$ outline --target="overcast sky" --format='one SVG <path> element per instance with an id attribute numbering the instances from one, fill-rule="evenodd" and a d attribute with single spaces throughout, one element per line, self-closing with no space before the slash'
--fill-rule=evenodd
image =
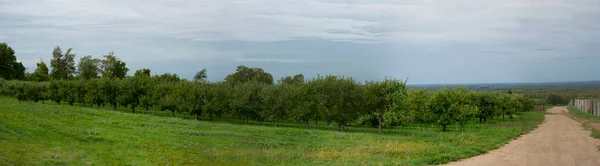
<path id="1" fill-rule="evenodd" d="M 175 73 L 185 78 L 191 78 L 195 72 L 207 67 L 209 79 L 213 81 L 222 80 L 226 74 L 234 72 L 237 65 L 260 67 L 273 74 L 274 78 L 301 73 L 308 77 L 329 74 L 351 76 L 359 80 L 379 80 L 387 76 L 403 79 L 408 77 L 411 84 L 525 82 L 544 82 L 590 80 L 600 80 L 600 1 L 595 0 L 363 0 L 139 0 L 0 0 L 0 42 L 6 42 L 15 49 L 17 58 L 32 72 L 39 61 L 49 62 L 53 47 L 74 48 L 78 58 L 87 55 L 99 58 L 111 51 L 127 63 L 131 73 L 140 68 L 150 68 L 154 74 Z"/>

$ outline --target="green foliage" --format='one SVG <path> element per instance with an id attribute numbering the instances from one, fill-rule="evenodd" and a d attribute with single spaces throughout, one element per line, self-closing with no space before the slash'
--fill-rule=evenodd
<path id="1" fill-rule="evenodd" d="M 273 78 L 271 74 L 267 72 L 266 72 L 261 68 L 252 68 L 245 66 L 238 66 L 235 73 L 228 75 L 225 79 L 225 81 L 233 83 L 245 83 L 253 81 L 256 81 L 265 84 L 273 84 Z"/>
<path id="2" fill-rule="evenodd" d="M 277 127 L 280 120 L 286 118 L 288 111 L 292 109 L 294 104 L 296 104 L 295 95 L 292 89 L 293 87 L 285 85 L 266 85 L 260 92 L 260 97 L 262 100 L 262 104 L 264 109 L 260 112 L 261 116 L 266 119 L 271 118 L 275 119 L 275 127 Z"/>
<path id="3" fill-rule="evenodd" d="M 226 113 L 230 110 L 230 105 L 229 103 L 232 93 L 231 94 L 232 87 L 230 84 L 224 83 L 216 83 L 214 84 L 207 84 L 206 91 L 206 95 L 207 96 L 203 97 L 204 101 L 203 110 L 210 116 L 210 120 L 212 120 L 212 116 L 215 115 L 220 118 Z"/>
<path id="4" fill-rule="evenodd" d="M 265 85 L 262 83 L 255 81 L 250 81 L 233 87 L 233 93 L 230 100 L 230 108 L 233 114 L 245 118 L 246 125 L 249 119 L 249 118 L 253 118 L 258 117 L 258 113 L 262 106 L 262 101 L 259 93 Z"/>
<path id="5" fill-rule="evenodd" d="M 496 112 L 496 110 L 501 106 L 498 104 L 501 104 L 499 100 L 500 100 L 497 93 L 483 92 L 478 92 L 478 93 L 473 94 L 474 100 L 479 110 L 479 112 L 476 117 L 478 118 L 480 122 L 487 122 L 488 119 L 493 117 Z"/>
<path id="6" fill-rule="evenodd" d="M 151 70 L 147 68 L 142 69 L 136 70 L 135 74 L 134 75 L 135 77 L 139 77 L 143 76 L 150 77 L 151 75 Z"/>
<path id="7" fill-rule="evenodd" d="M 464 124 L 468 120 L 475 116 L 478 111 L 478 108 L 470 98 L 467 90 L 463 88 L 461 88 L 454 90 L 444 89 L 435 93 L 432 98 L 430 110 L 429 114 L 425 118 L 434 123 L 442 126 L 442 131 L 446 131 L 446 126 L 456 123 Z"/>
<path id="8" fill-rule="evenodd" d="M 349 122 L 356 119 L 366 111 L 362 106 L 365 90 L 350 77 L 345 77 L 331 76 L 321 77 L 312 80 L 315 86 L 319 100 L 323 100 L 321 112 L 320 112 L 328 122 L 333 122 L 337 123 L 342 131 Z"/>
<path id="9" fill-rule="evenodd" d="M 101 61 L 101 72 L 103 77 L 110 78 L 125 78 L 126 75 L 129 70 L 126 66 L 126 63 L 122 61 L 115 56 L 114 57 L 114 52 L 110 52 L 106 55 L 103 56 L 107 59 L 105 59 Z"/>
<path id="10" fill-rule="evenodd" d="M 118 106 L 118 97 L 121 92 L 120 93 L 121 88 L 119 88 L 118 81 L 120 81 L 116 79 L 102 78 L 99 83 L 99 90 L 102 95 L 102 99 L 105 103 L 110 104 L 113 108 L 113 110 L 116 110 Z"/>
<path id="11" fill-rule="evenodd" d="M 64 103 L 75 105 L 104 107 L 107 103 L 114 111 L 121 107 L 129 107 L 134 114 L 138 108 L 152 109 L 153 115 L 158 111 L 170 111 L 171 117 L 177 113 L 194 115 L 196 119 L 202 119 L 206 114 L 211 121 L 215 115 L 220 119 L 224 116 L 236 116 L 247 123 L 250 119 L 265 122 L 274 122 L 277 127 L 280 122 L 303 122 L 306 128 L 310 128 L 310 122 L 317 124 L 321 120 L 338 125 L 340 130 L 344 130 L 346 126 L 378 126 L 380 133 L 384 127 L 389 128 L 417 124 L 437 124 L 443 127 L 456 124 L 466 125 L 473 119 L 478 118 L 483 122 L 495 116 L 508 116 L 512 118 L 514 114 L 532 109 L 536 102 L 518 93 L 511 94 L 486 92 L 471 93 L 465 89 L 446 89 L 432 93 L 425 90 L 407 90 L 405 82 L 388 77 L 382 81 L 372 81 L 362 85 L 350 77 L 334 76 L 317 77 L 305 83 L 301 74 L 291 77 L 285 77 L 280 80 L 280 84 L 274 85 L 266 79 L 269 74 L 257 68 L 241 67 L 237 72 L 229 76 L 230 80 L 216 83 L 182 80 L 175 74 L 166 73 L 159 76 L 148 77 L 150 70 L 138 70 L 136 76 L 123 78 L 109 77 L 94 78 L 92 73 L 88 79 L 70 80 L 53 80 L 48 83 L 40 83 L 0 80 L 0 92 L 5 95 L 14 96 L 23 101 L 40 101 L 50 100 L 59 104 Z M 90 60 L 89 56 L 81 59 L 85 61 Z M 115 58 L 111 54 L 108 59 Z"/>
<path id="12" fill-rule="evenodd" d="M 405 103 L 402 102 L 406 100 L 406 87 L 405 83 L 399 80 L 387 78 L 382 81 L 369 81 L 365 86 L 367 92 L 364 97 L 366 104 L 365 103 L 367 113 L 376 119 L 380 134 L 382 131 L 382 127 L 385 126 L 391 127 L 402 124 L 413 122 L 413 117 L 410 113 L 410 110 Z"/>
<path id="13" fill-rule="evenodd" d="M 21 80 L 25 79 L 25 68 L 21 62 L 17 62 L 16 60 L 15 52 L 8 44 L 3 42 L 4 43 L 0 43 L 0 78 L 7 79 L 7 80 L 16 79 Z"/>
<path id="14" fill-rule="evenodd" d="M 293 76 L 294 77 L 290 76 L 282 77 L 279 81 L 278 80 L 279 84 L 294 85 L 303 84 L 304 82 L 304 75 L 300 74 L 297 74 Z"/>
<path id="15" fill-rule="evenodd" d="M 194 77 L 194 81 L 199 82 L 207 82 L 207 70 L 205 69 L 200 70 L 202 71 L 197 72 L 195 76 Z"/>
<path id="16" fill-rule="evenodd" d="M 86 80 L 92 79 L 93 78 L 97 78 L 99 73 L 100 73 L 100 69 L 99 67 L 101 60 L 94 58 L 88 55 L 81 58 L 78 67 L 78 76 Z"/>
<path id="17" fill-rule="evenodd" d="M 37 67 L 35 71 L 34 71 L 32 75 L 32 80 L 30 81 L 36 81 L 40 82 L 47 81 L 50 79 L 48 72 L 49 74 L 49 70 L 46 64 L 42 61 L 41 60 L 38 64 L 37 62 Z"/>
<path id="18" fill-rule="evenodd" d="M 157 81 L 162 82 L 177 82 L 181 81 L 181 80 L 177 74 L 165 73 L 159 76 L 155 76 L 155 79 L 157 79 Z"/>
<path id="19" fill-rule="evenodd" d="M 63 53 L 59 46 L 56 46 L 53 51 L 52 56 L 53 54 L 53 57 L 50 64 L 51 64 L 52 69 L 50 74 L 51 78 L 56 79 L 62 80 L 65 79 L 72 79 L 73 75 L 76 71 L 74 59 L 76 54 L 72 53 L 72 48 L 69 48 L 63 55 Z"/>

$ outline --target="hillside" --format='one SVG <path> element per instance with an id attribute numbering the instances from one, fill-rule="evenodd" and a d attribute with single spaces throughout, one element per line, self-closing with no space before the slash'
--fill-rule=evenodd
<path id="1" fill-rule="evenodd" d="M 227 122 L 210 122 L 171 118 L 79 107 L 28 102 L 18 102 L 12 98 L 0 97 L 0 164 L 39 165 L 69 164 L 74 165 L 142 165 L 153 164 L 196 165 L 200 164 L 221 165 L 262 164 L 277 165 L 312 165 L 316 164 L 353 165 L 398 164 L 402 165 L 423 164 L 437 164 L 477 155 L 505 144 L 515 137 L 532 129 L 543 120 L 543 112 L 526 112 L 507 122 L 499 122 L 497 118 L 486 124 L 471 123 L 462 128 L 450 125 L 449 132 L 441 132 L 438 126 L 408 126 L 389 129 L 382 136 L 371 128 L 353 128 L 345 132 L 330 130 L 306 129 L 290 127 L 271 127 L 251 125 L 238 125 Z"/>

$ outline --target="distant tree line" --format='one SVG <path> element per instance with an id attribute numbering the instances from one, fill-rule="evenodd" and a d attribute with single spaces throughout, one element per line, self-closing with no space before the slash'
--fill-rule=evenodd
<path id="1" fill-rule="evenodd" d="M 310 121 L 337 124 L 342 132 L 347 125 L 366 126 L 377 126 L 380 133 L 384 127 L 391 127 L 417 123 L 439 125 L 445 132 L 448 125 L 463 125 L 475 119 L 484 122 L 493 117 L 511 118 L 516 113 L 531 110 L 536 103 L 523 95 L 506 93 L 469 91 L 463 88 L 429 91 L 421 89 L 408 90 L 405 82 L 391 78 L 386 78 L 380 81 L 359 82 L 350 77 L 328 75 L 306 80 L 302 74 L 280 78 L 275 85 L 272 75 L 260 68 L 253 68 L 245 66 L 238 66 L 235 73 L 228 74 L 222 82 L 210 82 L 206 80 L 206 69 L 199 71 L 192 80 L 181 79 L 175 74 L 151 75 L 150 69 L 138 69 L 133 76 L 127 76 L 127 65 L 110 53 L 101 60 L 86 56 L 80 59 L 79 65 L 75 68 L 74 57 L 70 49 L 63 53 L 59 46 L 53 50 L 53 58 L 51 62 L 51 70 L 41 61 L 28 81 L 0 80 L 0 91 L 2 95 L 13 96 L 22 101 L 46 102 L 51 101 L 61 104 L 73 105 L 78 103 L 86 107 L 101 107 L 109 104 L 114 109 L 123 106 L 130 108 L 133 114 L 138 109 L 158 111 L 168 111 L 174 116 L 176 112 L 193 115 L 198 119 L 202 116 L 220 118 L 224 116 L 242 117 L 247 125 L 249 120 L 266 121 L 273 122 L 275 127 L 283 120 L 303 123 L 310 129 Z"/>

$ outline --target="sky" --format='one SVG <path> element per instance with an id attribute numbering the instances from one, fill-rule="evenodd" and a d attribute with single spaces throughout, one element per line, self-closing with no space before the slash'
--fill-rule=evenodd
<path id="1" fill-rule="evenodd" d="M 360 81 L 371 80 L 381 80 L 387 76 L 404 80 L 408 78 L 408 84 L 497 83 L 514 82 L 560 82 L 567 81 L 600 80 L 600 1 L 596 0 L 371 0 L 88 0 L 0 0 L 0 42 L 6 42 L 15 50 L 18 61 L 22 61 L 29 72 L 35 70 L 36 63 L 42 61 L 49 63 L 53 47 L 73 48 L 77 59 L 87 55 L 100 58 L 113 50 L 117 57 L 126 62 L 131 74 L 140 68 L 150 68 L 153 74 L 174 73 L 184 78 L 191 78 L 198 71 L 206 67 L 210 81 L 221 81 L 228 73 L 233 73 L 238 65 L 262 68 L 277 78 L 302 73 L 308 78 L 326 74 L 350 76 Z"/>

